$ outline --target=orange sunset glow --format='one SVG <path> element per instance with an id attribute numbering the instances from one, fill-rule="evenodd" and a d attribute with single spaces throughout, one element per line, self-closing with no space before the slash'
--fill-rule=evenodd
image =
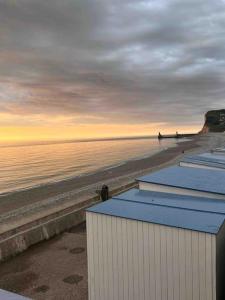
<path id="1" fill-rule="evenodd" d="M 2 45 L 0 52 L 0 141 L 9 140 L 72 139 L 128 136 L 157 135 L 159 131 L 165 133 L 184 132 L 197 132 L 201 129 L 204 113 L 214 107 L 223 108 L 224 102 L 223 51 L 218 51 L 223 45 L 223 31 L 220 23 L 215 20 L 213 29 L 206 32 L 211 45 L 205 41 L 206 19 L 197 17 L 192 9 L 185 5 L 186 27 L 174 29 L 174 24 L 180 24 L 180 18 L 183 14 L 182 4 L 175 7 L 160 1 L 142 1 L 138 4 L 134 1 L 123 1 L 122 9 L 112 1 L 99 3 L 82 1 L 25 1 L 13 0 L 0 2 L 0 40 Z M 223 10 L 222 0 L 217 6 L 209 3 L 204 6 L 204 10 L 214 18 L 219 7 Z"/>
<path id="2" fill-rule="evenodd" d="M 171 127 L 169 128 L 160 124 L 156 124 L 157 128 L 152 123 L 144 125 L 135 125 L 115 124 L 111 125 L 105 124 L 98 125 L 94 124 L 83 125 L 73 126 L 66 126 L 60 125 L 53 127 L 38 127 L 0 127 L 1 134 L 0 141 L 23 141 L 56 140 L 84 139 L 93 138 L 119 137 L 146 136 L 156 135 L 156 128 L 165 133 L 176 133 L 176 127 Z M 187 126 L 182 128 L 181 129 L 183 133 L 196 132 L 199 128 L 197 127 L 195 128 Z"/>

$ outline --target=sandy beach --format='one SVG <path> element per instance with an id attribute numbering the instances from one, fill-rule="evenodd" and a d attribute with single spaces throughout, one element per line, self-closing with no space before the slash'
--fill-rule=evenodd
<path id="1" fill-rule="evenodd" d="M 178 140 L 177 146 L 162 151 L 152 156 L 136 160 L 132 160 L 120 165 L 105 170 L 101 170 L 94 173 L 77 177 L 67 180 L 41 186 L 0 196 L 1 207 L 0 208 L 0 215 L 13 210 L 42 201 L 44 201 L 52 197 L 56 197 L 59 195 L 64 195 L 71 192 L 85 189 L 89 190 L 89 187 L 94 185 L 94 188 L 100 187 L 102 183 L 107 182 L 113 184 L 120 178 L 123 178 L 143 171 L 147 169 L 154 168 L 163 164 L 173 159 L 184 151 L 187 151 L 196 147 L 197 147 L 197 137 L 194 140 L 182 142 Z"/>
<path id="2" fill-rule="evenodd" d="M 86 246 L 86 237 L 85 226 L 79 226 L 66 231 L 49 241 L 45 241 L 31 247 L 23 253 L 1 264 L 0 275 L 0 288 L 6 289 L 36 299 L 56 299 L 60 300 L 67 299 L 87 300 L 87 269 Z M 46 208 L 44 205 L 51 199 L 51 205 L 58 205 L 68 201 L 81 201 L 92 194 L 95 194 L 95 189 L 103 183 L 108 183 L 111 188 L 115 188 L 118 184 L 133 182 L 137 176 L 163 167 L 169 165 L 177 163 L 182 156 L 189 153 L 197 153 L 206 151 L 216 147 L 220 147 L 225 145 L 225 138 L 224 134 L 210 134 L 202 136 L 197 136 L 189 141 L 178 143 L 177 147 L 167 149 L 149 158 L 142 159 L 137 161 L 132 161 L 118 167 L 81 178 L 38 189 L 21 192 L 18 199 L 16 195 L 12 195 L 8 198 L 3 199 L 4 214 L 9 216 L 6 220 L 10 220 L 10 215 L 14 208 L 14 213 L 18 212 L 17 218 L 23 210 L 29 215 L 27 208 L 35 207 L 33 214 L 41 206 Z M 68 197 L 68 194 L 73 195 L 72 199 Z M 29 202 L 32 198 L 32 204 Z M 16 199 L 22 200 L 17 202 Z M 58 204 L 57 199 L 60 200 Z"/>
<path id="3" fill-rule="evenodd" d="M 68 209 L 75 204 L 82 204 L 86 199 L 90 199 L 97 196 L 96 190 L 101 188 L 102 184 L 108 184 L 110 191 L 116 190 L 123 186 L 135 186 L 135 179 L 139 176 L 152 171 L 156 170 L 165 166 L 177 163 L 182 156 L 191 153 L 196 153 L 209 150 L 213 148 L 225 145 L 225 136 L 222 132 L 217 134 L 209 134 L 200 136 L 196 136 L 187 141 L 178 140 L 175 147 L 168 148 L 152 156 L 136 160 L 132 160 L 118 166 L 91 174 L 63 181 L 5 195 L 0 197 L 0 234 L 17 227 L 22 226 L 27 223 L 41 217 L 45 217 L 51 214 L 66 208 Z"/>
<path id="4" fill-rule="evenodd" d="M 132 160 L 118 166 L 91 174 L 63 181 L 5 195 L 0 197 L 0 233 L 4 231 L 4 224 L 11 227 L 17 226 L 16 222 L 18 221 L 20 225 L 26 222 L 25 217 L 30 218 L 38 212 L 40 216 L 41 210 L 46 216 L 52 208 L 56 209 L 57 206 L 60 211 L 60 206 L 73 204 L 81 202 L 89 198 L 97 196 L 96 190 L 101 188 L 102 184 L 108 184 L 110 191 L 125 185 L 131 184 L 135 184 L 135 178 L 141 175 L 177 162 L 181 156 L 190 153 L 195 153 L 208 150 L 225 145 L 225 134 L 207 134 L 209 135 L 196 136 L 187 141 L 177 140 L 177 146 L 169 148 L 152 156 L 136 160 Z"/>

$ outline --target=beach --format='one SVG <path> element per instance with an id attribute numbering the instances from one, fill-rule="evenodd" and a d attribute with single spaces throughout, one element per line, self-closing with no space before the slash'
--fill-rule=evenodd
<path id="1" fill-rule="evenodd" d="M 62 182 L 56 184 L 25 191 L 19 193 L 20 201 L 16 201 L 16 195 L 6 196 L 3 202 L 1 228 L 3 234 L 5 229 L 13 228 L 38 217 L 49 215 L 51 211 L 61 210 L 66 208 L 69 210 L 74 203 L 84 203 L 87 198 L 96 197 L 96 189 L 100 187 L 103 183 L 108 184 L 111 191 L 122 186 L 128 188 L 136 185 L 135 178 L 143 174 L 177 163 L 182 156 L 192 153 L 199 153 L 204 151 L 208 151 L 216 147 L 220 147 L 225 145 L 225 138 L 224 134 L 209 134 L 202 136 L 197 136 L 188 141 L 182 142 L 178 141 L 177 147 L 169 148 L 151 157 L 128 162 L 124 164 L 111 169 L 102 171 L 74 180 Z M 87 271 L 86 248 L 86 235 L 85 226 L 72 227 L 50 240 L 34 245 L 29 249 L 23 253 L 1 264 L 0 275 L 0 288 L 6 289 L 36 299 L 80 299 L 87 300 Z"/>
<path id="2" fill-rule="evenodd" d="M 27 224 L 43 217 L 46 218 L 53 213 L 57 213 L 66 209 L 68 212 L 75 205 L 84 206 L 88 198 L 90 203 L 98 201 L 99 197 L 95 191 L 100 189 L 103 184 L 107 184 L 111 193 L 123 191 L 136 185 L 135 179 L 139 176 L 166 166 L 177 163 L 182 156 L 191 153 L 196 153 L 209 150 L 216 147 L 222 147 L 225 143 L 225 137 L 223 133 L 216 134 L 198 135 L 186 141 L 178 140 L 176 147 L 170 147 L 149 157 L 128 161 L 117 166 L 106 169 L 100 170 L 98 172 L 74 178 L 21 191 L 0 196 L 0 235 Z"/>
<path id="3" fill-rule="evenodd" d="M 94 140 L 82 140 L 60 141 L 24 143 L 13 143 L 9 144 L 5 143 L 0 143 L 0 167 L 1 171 L 0 176 L 0 196 L 11 193 L 17 193 L 23 190 L 31 189 L 42 186 L 46 186 L 64 181 L 68 181 L 86 175 L 94 174 L 100 171 L 112 168 L 133 160 L 138 160 L 145 157 L 149 157 L 168 148 L 176 146 L 177 138 L 158 140 L 157 137 L 145 137 L 139 138 L 135 138 L 121 138 Z"/>
<path id="4" fill-rule="evenodd" d="M 125 187 L 130 187 L 135 186 L 135 178 L 149 172 L 177 162 L 179 158 L 188 153 L 195 153 L 221 146 L 225 144 L 225 139 L 224 134 L 207 134 L 209 135 L 196 136 L 187 141 L 177 140 L 177 145 L 174 147 L 170 147 L 154 155 L 140 159 L 132 160 L 111 168 L 98 171 L 98 172 L 74 178 L 21 191 L 0 196 L 1 205 L 0 208 L 0 234 L 7 230 L 12 229 L 25 224 L 36 218 L 45 217 L 63 209 L 68 209 L 75 204 L 82 203 L 87 199 L 98 198 L 96 191 L 100 189 L 103 184 L 107 184 L 110 191 L 118 190 L 119 191 Z"/>
<path id="5" fill-rule="evenodd" d="M 146 157 L 129 161 L 114 167 L 107 168 L 96 172 L 66 180 L 59 181 L 54 183 L 43 185 L 29 189 L 18 191 L 0 196 L 0 200 L 1 204 L 0 209 L 0 216 L 11 211 L 19 209 L 28 205 L 30 208 L 37 203 L 42 204 L 48 202 L 48 199 L 70 196 L 75 192 L 81 191 L 84 192 L 94 192 L 101 187 L 102 184 L 108 184 L 110 188 L 114 188 L 119 185 L 132 180 L 137 176 L 146 170 L 153 169 L 165 164 L 174 159 L 183 152 L 199 147 L 197 143 L 198 137 L 187 141 L 178 140 L 176 145 L 149 157 Z"/>

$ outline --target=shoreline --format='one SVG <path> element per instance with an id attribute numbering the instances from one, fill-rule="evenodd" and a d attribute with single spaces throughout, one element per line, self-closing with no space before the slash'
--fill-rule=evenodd
<path id="1" fill-rule="evenodd" d="M 18 227 L 9 232 L 11 235 L 7 245 L 6 238 L 2 244 L 2 253 L 7 255 L 7 250 L 14 248 L 10 255 L 1 256 L 7 260 L 1 263 L 0 279 L 0 287 L 6 290 L 18 293 L 36 300 L 74 298 L 78 300 L 84 300 L 88 299 L 87 249 L 86 248 L 87 242 L 85 224 L 81 222 L 85 220 L 85 206 L 95 204 L 88 202 L 87 194 L 85 190 L 84 198 L 79 197 L 82 207 L 77 212 L 80 216 L 73 214 L 72 207 L 68 207 L 71 217 L 64 214 L 64 222 L 66 219 L 69 226 L 60 231 L 59 218 L 51 227 L 46 224 L 42 224 L 43 230 L 38 229 L 38 226 L 31 227 L 28 223 L 29 229 L 18 233 Z M 139 165 L 135 172 L 127 174 L 125 182 L 134 182 L 135 178 L 143 173 L 154 171 L 173 164 L 177 164 L 183 155 L 195 154 L 208 151 L 213 148 L 225 146 L 225 135 L 208 134 L 210 135 L 201 136 L 184 143 L 178 143 L 177 147 L 168 149 L 155 155 L 150 158 L 144 169 L 141 168 L 147 160 L 142 160 L 141 166 Z M 48 232 L 52 233 L 53 226 L 58 227 L 59 231 L 55 230 L 54 234 L 48 236 Z M 118 182 L 121 186 L 121 177 L 118 177 Z M 11 259 L 11 257 L 21 252 L 24 252 Z M 76 199 L 72 197 L 71 200 L 74 204 Z M 119 194 L 122 191 L 114 191 Z M 42 239 L 37 240 L 40 236 Z M 181 153 L 184 149 L 185 153 Z M 140 160 L 136 162 L 140 164 Z M 49 217 L 48 212 L 45 213 Z M 74 226 L 71 225 L 74 221 Z"/>
<path id="2" fill-rule="evenodd" d="M 95 185 L 95 189 L 105 182 L 116 180 L 121 177 L 128 177 L 132 174 L 147 171 L 148 169 L 155 168 L 170 161 L 180 154 L 185 151 L 198 147 L 197 143 L 198 139 L 196 137 L 186 141 L 178 141 L 175 145 L 150 156 L 127 161 L 118 165 L 104 168 L 92 173 L 86 174 L 79 176 L 31 188 L 12 192 L 0 195 L 0 216 L 11 211 L 19 209 L 22 207 L 40 202 L 46 201 L 50 198 L 77 191 L 87 189 L 91 186 Z"/>
<path id="3" fill-rule="evenodd" d="M 137 160 L 131 161 L 119 166 L 93 174 L 49 186 L 26 191 L 14 194 L 14 198 L 10 196 L 6 197 L 4 202 L 1 201 L 0 212 L 0 261 L 6 260 L 13 256 L 26 250 L 31 246 L 60 234 L 85 221 L 85 209 L 100 201 L 99 196 L 96 192 L 104 184 L 108 184 L 111 197 L 132 188 L 137 188 L 136 178 L 150 172 L 178 163 L 182 156 L 189 154 L 204 152 L 216 147 L 220 147 L 225 145 L 225 135 L 209 135 L 199 136 L 187 141 L 179 141 L 175 147 L 171 147 L 152 156 Z"/>
<path id="4" fill-rule="evenodd" d="M 16 193 L 5 197 L 3 202 L 1 197 L 0 216 L 0 262 L 7 260 L 19 253 L 23 252 L 32 246 L 61 234 L 67 230 L 85 221 L 85 209 L 97 203 L 101 200 L 95 191 L 105 184 L 109 185 L 110 197 L 126 191 L 137 186 L 136 178 L 148 172 L 164 167 L 169 164 L 174 164 L 176 160 L 185 152 L 199 147 L 197 138 L 191 140 L 177 143 L 176 147 L 171 147 L 152 156 L 143 158 L 139 160 L 129 161 L 122 165 L 93 174 L 63 182 L 57 183 L 47 187 L 43 187 Z"/>
<path id="5" fill-rule="evenodd" d="M 41 188 L 47 188 L 51 186 L 54 186 L 58 184 L 62 184 L 68 181 L 74 181 L 79 178 L 83 178 L 87 176 L 94 176 L 94 175 L 104 171 L 110 170 L 121 166 L 125 164 L 128 164 L 133 161 L 140 161 L 147 158 L 149 159 L 155 155 L 161 152 L 163 152 L 170 148 L 174 148 L 178 146 L 176 144 L 186 142 L 186 138 L 180 141 L 174 141 L 174 144 L 172 144 L 166 147 L 159 150 L 152 150 L 153 153 L 144 154 L 131 158 L 127 160 L 123 160 L 116 162 L 114 163 L 116 164 L 111 164 L 100 167 L 99 168 L 95 170 L 82 173 L 80 175 L 76 175 L 70 176 L 52 181 L 47 181 L 44 183 L 37 184 L 32 186 L 17 188 L 19 189 L 15 189 L 1 192 L 0 195 L 0 202 L 1 204 L 1 199 L 16 194 L 18 195 L 18 193 L 32 191 Z M 131 138 L 134 139 L 138 139 L 136 138 Z M 188 141 L 190 140 L 189 138 Z"/>

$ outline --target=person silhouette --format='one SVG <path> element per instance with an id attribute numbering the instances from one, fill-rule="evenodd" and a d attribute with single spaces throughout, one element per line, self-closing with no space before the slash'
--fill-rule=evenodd
<path id="1" fill-rule="evenodd" d="M 100 194 L 101 200 L 104 201 L 108 200 L 109 198 L 109 190 L 108 186 L 104 184 L 102 187 Z"/>

